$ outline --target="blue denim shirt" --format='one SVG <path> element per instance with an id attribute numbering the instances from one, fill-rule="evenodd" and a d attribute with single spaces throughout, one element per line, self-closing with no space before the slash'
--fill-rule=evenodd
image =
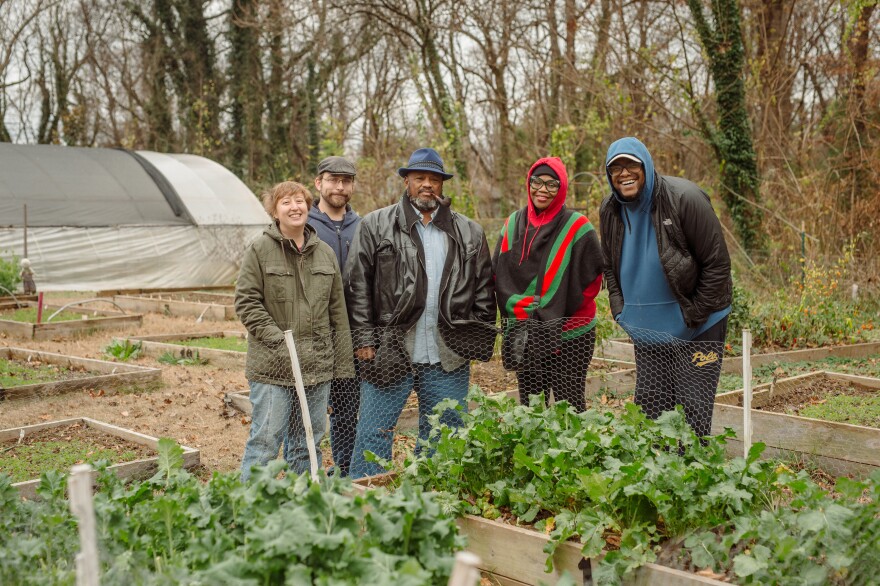
<path id="1" fill-rule="evenodd" d="M 436 209 L 432 216 L 432 221 L 425 225 L 420 221 L 416 223 L 419 235 L 422 241 L 425 259 L 425 268 L 427 275 L 427 292 L 424 311 L 415 326 L 415 344 L 412 356 L 412 362 L 418 364 L 436 364 L 440 362 L 437 325 L 438 321 L 440 285 L 448 248 L 447 235 L 433 224 L 433 218 L 436 214 Z M 421 212 L 416 210 L 421 219 Z"/>

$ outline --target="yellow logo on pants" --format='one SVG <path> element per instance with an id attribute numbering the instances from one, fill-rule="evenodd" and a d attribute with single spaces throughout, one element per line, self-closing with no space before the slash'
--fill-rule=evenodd
<path id="1" fill-rule="evenodd" d="M 701 367 L 711 363 L 716 362 L 719 358 L 718 354 L 714 351 L 710 351 L 707 355 L 700 351 L 694 353 L 692 360 L 692 364 L 696 365 L 697 367 Z"/>

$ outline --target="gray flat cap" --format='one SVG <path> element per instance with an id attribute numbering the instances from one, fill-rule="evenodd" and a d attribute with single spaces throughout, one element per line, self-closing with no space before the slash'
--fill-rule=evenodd
<path id="1" fill-rule="evenodd" d="M 319 176 L 326 172 L 337 175 L 346 175 L 355 176 L 357 172 L 354 164 L 345 158 L 340 156 L 331 156 L 324 159 L 318 164 L 317 171 Z"/>

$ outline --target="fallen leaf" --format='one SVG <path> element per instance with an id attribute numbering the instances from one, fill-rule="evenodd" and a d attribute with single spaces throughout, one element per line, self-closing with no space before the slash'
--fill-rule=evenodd
<path id="1" fill-rule="evenodd" d="M 129 416 L 129 412 L 127 411 L 122 411 L 121 414 L 123 417 L 127 417 Z"/>
<path id="2" fill-rule="evenodd" d="M 165 398 L 164 401 L 165 404 L 171 404 L 172 402 L 173 401 L 169 398 Z"/>
<path id="3" fill-rule="evenodd" d="M 242 417 L 241 420 L 241 424 L 244 425 L 248 425 L 250 422 L 250 418 L 248 417 Z"/>
<path id="4" fill-rule="evenodd" d="M 608 398 L 606 394 L 602 394 L 601 396 L 600 403 L 604 405 L 608 403 Z"/>
<path id="5" fill-rule="evenodd" d="M 40 415 L 40 419 L 44 421 L 45 421 L 49 420 L 50 416 L 47 414 L 42 414 L 44 415 Z"/>
<path id="6" fill-rule="evenodd" d="M 723 580 L 727 577 L 723 574 L 714 573 L 711 569 L 707 568 L 706 569 L 700 570 L 694 573 L 699 576 L 706 577 L 712 579 L 719 580 Z"/>

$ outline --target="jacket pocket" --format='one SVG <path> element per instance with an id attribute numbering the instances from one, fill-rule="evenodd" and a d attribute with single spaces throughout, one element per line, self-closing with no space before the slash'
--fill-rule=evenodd
<path id="1" fill-rule="evenodd" d="M 266 302 L 270 302 L 274 300 L 289 300 L 292 296 L 295 276 L 286 265 L 280 264 L 278 265 L 267 265 L 266 270 L 266 281 L 264 289 L 264 294 Z"/>
<path id="2" fill-rule="evenodd" d="M 334 278 L 337 272 L 334 266 L 321 264 L 323 265 L 313 265 L 310 270 L 311 280 L 308 289 L 308 294 L 313 302 L 323 301 L 326 304 L 329 300 Z"/>

